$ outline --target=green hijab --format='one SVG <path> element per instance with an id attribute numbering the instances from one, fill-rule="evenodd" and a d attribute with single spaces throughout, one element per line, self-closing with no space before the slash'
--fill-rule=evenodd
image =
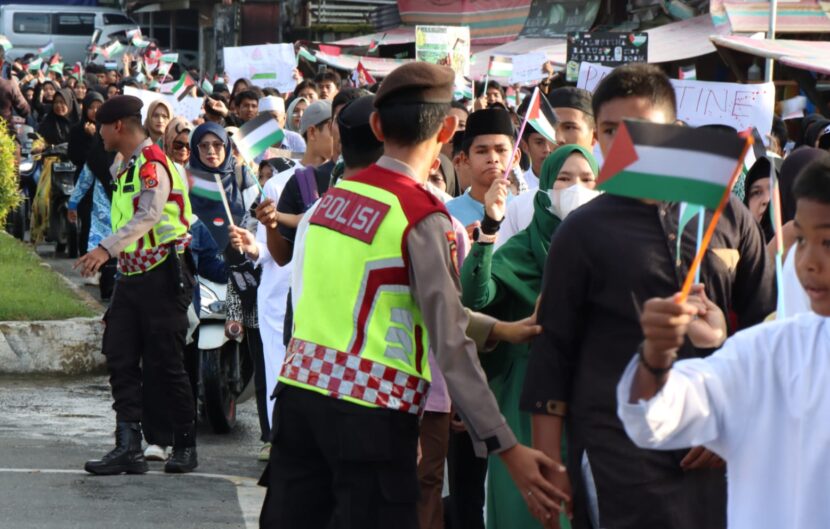
<path id="1" fill-rule="evenodd" d="M 492 276 L 504 289 L 505 294 L 530 307 L 532 312 L 541 289 L 542 274 L 553 234 L 562 220 L 551 212 L 551 201 L 547 191 L 552 188 L 566 160 L 574 153 L 580 153 L 588 162 L 595 175 L 599 172 L 598 165 L 591 152 L 582 146 L 570 144 L 559 147 L 546 158 L 542 166 L 539 188 L 534 197 L 534 214 L 529 226 L 516 234 L 495 252 L 492 263 Z"/>

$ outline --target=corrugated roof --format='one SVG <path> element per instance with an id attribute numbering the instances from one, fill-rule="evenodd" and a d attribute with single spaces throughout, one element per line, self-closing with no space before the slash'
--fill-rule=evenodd
<path id="1" fill-rule="evenodd" d="M 807 33 L 826 32 L 830 31 L 830 18 L 815 0 L 799 0 L 801 1 L 778 2 L 776 22 L 776 31 L 780 33 Z M 722 5 L 729 25 L 733 33 L 767 32 L 769 25 L 769 1 L 753 2 L 729 1 L 723 1 Z"/>

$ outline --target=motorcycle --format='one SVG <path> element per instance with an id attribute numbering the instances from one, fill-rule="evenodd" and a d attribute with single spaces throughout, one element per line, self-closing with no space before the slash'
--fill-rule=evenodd
<path id="1" fill-rule="evenodd" d="M 200 308 L 197 345 L 198 349 L 200 415 L 207 420 L 215 433 L 227 433 L 233 429 L 237 420 L 237 404 L 245 401 L 253 395 L 253 363 L 244 345 L 241 328 L 234 339 L 229 339 L 225 332 L 226 308 L 225 301 L 227 285 L 212 282 L 200 276 L 199 280 L 200 296 Z"/>
<path id="2" fill-rule="evenodd" d="M 32 215 L 33 234 L 32 239 L 36 242 L 43 238 L 56 244 L 56 254 L 66 253 L 69 258 L 76 258 L 79 254 L 79 236 L 81 229 L 80 222 L 70 222 L 67 217 L 69 198 L 74 190 L 76 167 L 68 158 L 66 143 L 51 145 L 34 155 L 34 178 L 38 183 Z"/>
<path id="3" fill-rule="evenodd" d="M 32 205 L 32 199 L 35 193 L 36 184 L 33 173 L 34 163 L 31 154 L 34 131 L 32 127 L 25 124 L 23 118 L 13 118 L 16 135 L 20 148 L 20 156 L 18 162 L 18 190 L 21 196 L 21 203 L 9 213 L 6 219 L 6 231 L 21 241 L 25 240 L 26 234 L 30 228 L 30 220 Z"/>

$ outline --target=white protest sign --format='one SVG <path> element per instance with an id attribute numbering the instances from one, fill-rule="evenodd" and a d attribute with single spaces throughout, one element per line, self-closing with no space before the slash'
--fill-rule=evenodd
<path id="1" fill-rule="evenodd" d="M 297 84 L 292 75 L 296 64 L 293 44 L 267 44 L 237 47 L 225 47 L 223 51 L 225 72 L 232 81 L 241 78 L 249 79 L 253 84 L 262 87 L 272 87 L 282 92 L 292 91 Z"/>
<path id="2" fill-rule="evenodd" d="M 196 120 L 201 113 L 203 101 L 201 98 L 192 97 L 188 96 L 179 101 L 171 94 L 163 94 L 156 92 L 134 88 L 129 86 L 124 86 L 124 94 L 137 97 L 143 101 L 142 112 L 142 121 L 146 120 L 147 111 L 151 102 L 158 100 L 165 100 L 171 105 L 176 116 L 181 116 L 190 121 Z"/>
<path id="3" fill-rule="evenodd" d="M 528 53 L 525 54 L 511 56 L 513 68 L 509 83 L 514 84 L 534 83 L 546 77 L 546 74 L 542 72 L 542 66 L 547 60 L 545 53 Z"/>
<path id="4" fill-rule="evenodd" d="M 692 126 L 715 124 L 729 125 L 739 131 L 753 127 L 757 128 L 762 138 L 767 138 L 771 131 L 775 100 L 775 88 L 773 83 L 746 84 L 703 81 L 672 80 L 677 100 L 677 118 Z M 611 72 L 613 68 L 597 64 L 582 62 L 577 85 L 593 93 L 600 81 Z"/>

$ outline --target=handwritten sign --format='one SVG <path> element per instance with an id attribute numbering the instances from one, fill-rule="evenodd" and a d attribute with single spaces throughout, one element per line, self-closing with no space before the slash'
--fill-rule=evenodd
<path id="1" fill-rule="evenodd" d="M 547 60 L 545 53 L 528 53 L 526 54 L 516 55 L 512 56 L 513 69 L 510 78 L 510 83 L 515 84 L 534 83 L 546 77 L 546 74 L 542 72 L 542 66 Z"/>
<path id="2" fill-rule="evenodd" d="M 137 97 L 142 100 L 143 104 L 142 109 L 142 121 L 146 120 L 146 114 L 150 103 L 157 100 L 166 100 L 172 107 L 175 115 L 184 117 L 188 120 L 192 121 L 199 117 L 202 110 L 203 100 L 199 98 L 187 96 L 180 101 L 171 94 L 163 94 L 156 92 L 134 88 L 129 86 L 124 86 L 124 95 L 131 95 Z"/>
<path id="3" fill-rule="evenodd" d="M 416 46 L 416 60 L 451 67 L 458 75 L 469 76 L 471 54 L 470 49 L 470 31 L 468 26 L 416 26 L 415 38 Z"/>
<path id="4" fill-rule="evenodd" d="M 296 65 L 296 60 L 293 44 L 265 44 L 258 45 L 235 47 L 225 47 L 223 51 L 224 71 L 233 80 L 244 78 L 251 80 L 255 85 L 262 87 L 272 87 L 282 92 L 288 92 L 294 89 L 296 82 L 293 77 L 293 71 Z"/>
<path id="5" fill-rule="evenodd" d="M 775 102 L 775 89 L 773 83 L 746 84 L 683 80 L 671 80 L 675 90 L 677 105 L 677 118 L 692 126 L 715 124 L 729 125 L 740 131 L 753 127 L 757 128 L 763 139 L 770 135 Z M 582 63 L 579 73 L 577 86 L 593 93 L 600 81 L 611 72 L 613 68 L 591 63 Z"/>

